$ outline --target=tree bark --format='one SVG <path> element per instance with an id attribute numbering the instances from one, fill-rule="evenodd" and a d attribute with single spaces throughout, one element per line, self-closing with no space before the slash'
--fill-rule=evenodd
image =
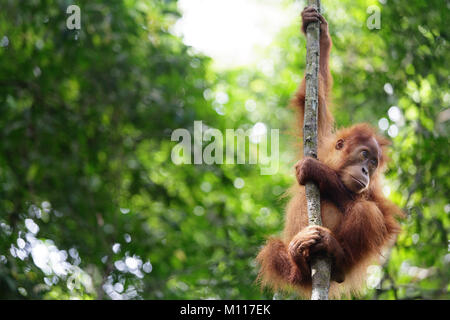
<path id="1" fill-rule="evenodd" d="M 304 140 L 304 156 L 317 158 L 317 149 L 318 101 L 319 79 L 319 67 L 320 47 L 319 43 L 320 35 L 320 29 L 319 22 L 309 23 L 306 30 L 307 46 L 306 69 L 306 84 L 305 105 L 303 134 Z M 316 256 L 311 261 L 312 291 L 311 300 L 328 300 L 328 294 L 331 270 L 331 266 L 329 258 L 324 256 Z M 320 203 L 320 193 L 318 188 L 314 183 L 310 182 L 305 185 L 306 190 L 307 206 L 309 225 L 322 225 Z M 308 0 L 308 6 L 314 6 L 320 12 L 320 0 Z"/>

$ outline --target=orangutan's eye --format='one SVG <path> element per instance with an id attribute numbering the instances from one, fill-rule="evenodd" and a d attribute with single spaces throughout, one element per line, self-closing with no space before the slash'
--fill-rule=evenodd
<path id="1" fill-rule="evenodd" d="M 372 158 L 371 163 L 374 167 L 377 167 L 378 163 L 379 162 L 375 159 L 373 159 Z"/>
<path id="2" fill-rule="evenodd" d="M 369 155 L 368 151 L 364 150 L 361 154 L 364 159 L 368 159 Z"/>

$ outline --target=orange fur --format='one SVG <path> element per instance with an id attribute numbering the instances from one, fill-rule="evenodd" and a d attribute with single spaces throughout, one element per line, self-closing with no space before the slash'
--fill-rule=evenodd
<path id="1" fill-rule="evenodd" d="M 311 271 L 308 263 L 311 255 L 317 253 L 328 254 L 332 259 L 332 281 L 330 285 L 330 298 L 348 297 L 360 293 L 363 288 L 366 269 L 372 263 L 379 263 L 382 257 L 383 248 L 392 246 L 401 228 L 394 217 L 403 215 L 400 209 L 387 199 L 382 192 L 382 175 L 388 159 L 386 152 L 389 141 L 381 136 L 368 124 L 359 124 L 333 132 L 334 119 L 327 107 L 332 80 L 328 67 L 328 62 L 331 45 L 327 26 L 322 23 L 320 43 L 321 49 L 319 88 L 318 133 L 318 157 L 321 162 L 309 161 L 308 167 L 301 167 L 300 172 L 309 172 L 321 190 L 321 211 L 323 228 L 309 227 L 304 186 L 296 183 L 290 190 L 291 199 L 286 209 L 286 218 L 282 239 L 270 238 L 257 257 L 260 268 L 258 279 L 263 287 L 267 286 L 275 290 L 296 290 L 303 298 L 309 298 L 311 291 Z M 356 148 L 374 140 L 378 150 L 378 169 L 371 175 L 369 187 L 359 194 L 353 193 L 343 187 L 338 172 L 347 166 L 349 155 Z M 305 100 L 305 79 L 291 103 L 299 113 L 299 126 L 303 127 L 303 120 Z M 336 148 L 336 142 L 341 139 L 345 142 L 345 148 L 341 149 Z"/>

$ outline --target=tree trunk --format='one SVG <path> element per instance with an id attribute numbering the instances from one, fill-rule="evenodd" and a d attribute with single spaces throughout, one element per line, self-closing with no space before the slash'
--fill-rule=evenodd
<path id="1" fill-rule="evenodd" d="M 320 47 L 319 43 L 320 31 L 319 22 L 309 23 L 306 30 L 307 46 L 306 69 L 306 85 L 305 106 L 303 136 L 304 138 L 304 156 L 317 158 L 317 126 L 318 122 L 317 118 L 318 104 L 319 74 L 319 65 Z M 313 258 L 311 262 L 312 280 L 312 293 L 311 300 L 328 300 L 328 294 L 331 270 L 330 261 L 328 257 L 318 256 Z M 322 225 L 320 203 L 320 193 L 318 188 L 314 183 L 310 182 L 305 185 L 306 190 L 307 206 L 309 225 Z M 320 12 L 320 0 L 308 0 L 308 5 L 313 6 Z"/>

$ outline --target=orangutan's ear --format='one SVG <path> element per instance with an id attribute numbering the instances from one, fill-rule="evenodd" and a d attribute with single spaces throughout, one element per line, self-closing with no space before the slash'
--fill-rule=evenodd
<path id="1" fill-rule="evenodd" d="M 336 150 L 341 150 L 344 146 L 344 141 L 343 139 L 339 139 L 336 143 L 336 147 L 335 145 Z"/>

